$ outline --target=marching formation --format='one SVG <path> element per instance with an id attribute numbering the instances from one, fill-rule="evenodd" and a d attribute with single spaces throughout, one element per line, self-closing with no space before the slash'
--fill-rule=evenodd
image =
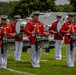
<path id="1" fill-rule="evenodd" d="M 75 51 L 74 53 L 76 46 L 76 15 L 74 13 L 70 13 L 66 14 L 68 16 L 66 21 L 62 20 L 62 14 L 60 14 L 60 13 L 56 15 L 56 21 L 52 22 L 52 26 L 51 24 L 50 27 L 46 30 L 48 31 L 45 31 L 44 26 L 44 24 L 40 21 L 39 20 L 39 16 L 42 15 L 44 15 L 39 11 L 34 11 L 31 15 L 31 20 L 28 22 L 27 23 L 24 28 L 23 23 L 21 26 L 22 19 L 21 21 L 21 16 L 19 15 L 15 15 L 14 17 L 14 21 L 11 23 L 6 22 L 8 21 L 8 16 L 4 15 L 1 15 L 0 18 L 1 19 L 0 22 L 0 68 L 6 68 L 7 66 L 7 54 L 8 56 L 7 51 L 9 51 L 5 48 L 4 48 L 3 44 L 4 45 L 3 43 L 4 37 L 8 39 L 9 38 L 13 39 L 15 41 L 14 56 L 14 60 L 16 61 L 20 61 L 21 59 L 21 55 L 23 43 L 23 38 L 25 33 L 26 34 L 30 42 L 31 47 L 30 50 L 30 61 L 32 65 L 33 68 L 37 68 L 40 67 L 40 60 L 42 49 L 39 45 L 38 47 L 38 43 L 41 43 L 41 40 L 39 40 L 43 37 L 47 38 L 48 36 L 51 37 L 48 35 L 54 35 L 55 45 L 55 59 L 57 60 L 61 60 L 62 58 L 62 52 L 61 54 L 62 50 L 61 51 L 62 47 L 62 43 L 64 42 L 66 45 L 66 55 L 67 63 L 67 67 L 74 67 L 74 59 Z M 17 29 L 19 30 L 16 30 Z"/>

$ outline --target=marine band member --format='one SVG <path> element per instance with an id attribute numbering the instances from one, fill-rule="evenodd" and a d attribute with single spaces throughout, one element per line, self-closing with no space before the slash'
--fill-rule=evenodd
<path id="1" fill-rule="evenodd" d="M 12 32 L 10 24 L 7 25 L 7 17 L 9 17 L 5 15 L 1 15 L 1 19 L 0 30 L 0 68 L 6 68 L 7 66 L 7 50 L 4 48 L 3 43 L 4 39 L 3 38 L 5 34 L 7 37 L 15 36 L 11 34 L 13 33 Z"/>
<path id="2" fill-rule="evenodd" d="M 64 23 L 60 31 L 60 33 L 61 33 L 65 35 L 64 40 L 64 41 L 66 45 L 66 51 L 67 65 L 69 67 L 74 67 L 74 48 L 72 51 L 70 46 L 71 40 L 70 39 L 70 35 L 73 31 L 76 35 L 76 28 L 73 21 L 74 14 L 72 13 L 70 13 L 66 15 L 68 15 L 68 21 Z"/>
<path id="3" fill-rule="evenodd" d="M 17 36 L 14 37 L 15 43 L 14 58 L 15 61 L 20 61 L 21 59 L 21 55 L 23 43 L 23 34 L 21 38 L 15 37 Z M 14 18 L 14 20 L 11 25 L 13 35 L 14 34 L 16 34 L 16 30 L 15 29 L 16 25 L 16 21 L 22 17 L 19 15 L 15 15 Z"/>
<path id="4" fill-rule="evenodd" d="M 60 33 L 61 32 L 59 32 L 62 26 L 62 22 L 61 21 L 62 17 L 62 13 L 61 15 L 60 13 L 56 15 L 56 19 L 58 19 L 54 22 L 53 22 L 51 27 L 50 28 L 50 33 L 52 34 L 53 33 L 54 34 L 55 46 L 55 59 L 57 60 L 61 60 L 62 55 L 61 54 L 62 43 L 63 37 Z M 61 24 L 58 24 L 59 23 Z"/>
<path id="5" fill-rule="evenodd" d="M 44 24 L 42 22 L 38 21 L 38 20 L 40 13 L 39 11 L 34 11 L 32 14 L 32 20 L 29 22 L 27 24 L 25 28 L 25 32 L 26 34 L 29 38 L 31 46 L 30 54 L 31 62 L 33 67 L 40 67 L 40 61 L 41 51 L 42 49 L 41 48 L 37 50 L 36 49 L 36 42 L 35 37 L 37 33 L 38 33 L 42 35 L 47 35 L 44 30 Z"/>

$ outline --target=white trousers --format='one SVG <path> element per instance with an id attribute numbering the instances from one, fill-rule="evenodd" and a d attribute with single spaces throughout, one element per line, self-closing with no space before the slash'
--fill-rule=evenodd
<path id="1" fill-rule="evenodd" d="M 40 67 L 39 63 L 40 65 L 40 58 L 42 49 L 41 49 L 37 51 L 36 50 L 35 45 L 31 45 L 30 55 L 31 61 L 33 67 Z"/>
<path id="2" fill-rule="evenodd" d="M 60 40 L 55 40 L 55 59 L 56 59 L 60 60 L 62 56 L 61 54 L 62 42 L 64 41 Z"/>
<path id="3" fill-rule="evenodd" d="M 67 63 L 68 67 L 73 66 L 74 66 L 74 51 L 76 50 L 72 49 L 74 50 L 70 50 L 70 44 L 66 44 L 66 53 Z"/>
<path id="4" fill-rule="evenodd" d="M 2 55 L 1 52 L 1 46 L 0 48 L 0 68 L 6 68 L 7 66 L 7 50 L 4 50 Z"/>
<path id="5" fill-rule="evenodd" d="M 14 55 L 14 59 L 17 61 L 19 61 L 21 56 L 22 48 L 23 44 L 22 40 L 21 42 L 15 41 L 15 46 Z"/>

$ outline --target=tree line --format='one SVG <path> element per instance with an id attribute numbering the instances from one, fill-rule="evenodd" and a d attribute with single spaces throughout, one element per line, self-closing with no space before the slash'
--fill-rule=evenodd
<path id="1" fill-rule="evenodd" d="M 70 4 L 60 5 L 56 5 L 55 0 L 21 0 L 17 1 L 13 1 L 5 2 L 0 2 L 0 15 L 4 14 L 5 15 L 9 15 L 11 17 L 14 15 L 19 14 L 23 17 L 29 16 L 32 11 L 38 10 L 42 12 L 75 12 L 76 11 L 75 6 L 76 8 L 76 0 L 70 0 Z"/>

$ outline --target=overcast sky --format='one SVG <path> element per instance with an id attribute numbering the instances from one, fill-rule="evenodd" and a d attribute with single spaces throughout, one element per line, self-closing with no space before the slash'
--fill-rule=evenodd
<path id="1" fill-rule="evenodd" d="M 62 4 L 62 5 L 65 4 L 69 4 L 69 1 L 67 0 L 56 0 L 56 3 L 57 5 Z"/>
<path id="2" fill-rule="evenodd" d="M 67 0 L 57 0 L 56 3 L 57 5 L 62 4 L 68 4 L 70 2 Z M 0 0 L 1 1 L 10 1 L 8 0 Z"/>
<path id="3" fill-rule="evenodd" d="M 0 0 L 1 1 L 10 1 L 8 0 Z"/>

